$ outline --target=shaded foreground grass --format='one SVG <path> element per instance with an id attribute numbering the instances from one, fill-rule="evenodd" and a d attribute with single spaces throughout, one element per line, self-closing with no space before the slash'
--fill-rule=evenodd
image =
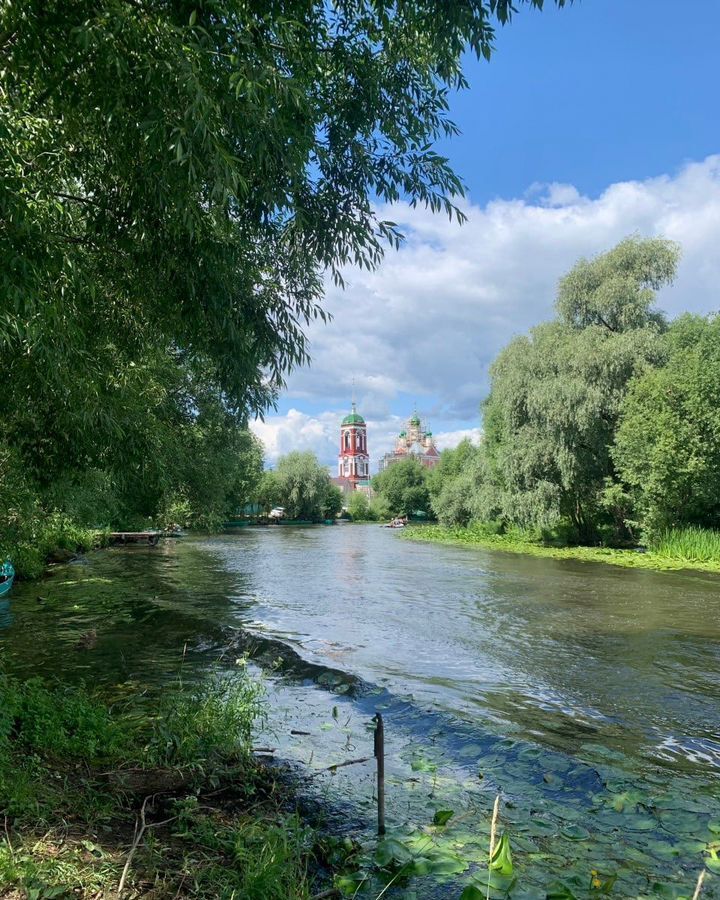
<path id="1" fill-rule="evenodd" d="M 520 533 L 499 534 L 482 525 L 471 525 L 465 528 L 436 525 L 421 525 L 408 527 L 400 533 L 404 538 L 445 544 L 471 546 L 556 559 L 570 559 L 592 562 L 601 562 L 624 567 L 661 570 L 676 570 L 689 568 L 720 573 L 720 534 L 703 529 L 680 529 L 667 531 L 660 535 L 654 545 L 646 550 L 618 549 L 606 547 L 566 546 L 553 546 L 524 536 Z"/>
<path id="2" fill-rule="evenodd" d="M 83 689 L 48 686 L 36 679 L 23 683 L 0 676 L 0 828 L 0 897 L 25 897 L 37 900 L 66 897 L 137 896 L 160 898 L 246 898 L 250 900 L 306 900 L 311 894 L 321 852 L 315 833 L 288 808 L 288 786 L 280 789 L 274 775 L 254 761 L 250 742 L 253 725 L 262 712 L 258 685 L 241 672 L 237 678 L 214 682 L 200 691 L 173 691 L 150 712 L 112 707 Z"/>

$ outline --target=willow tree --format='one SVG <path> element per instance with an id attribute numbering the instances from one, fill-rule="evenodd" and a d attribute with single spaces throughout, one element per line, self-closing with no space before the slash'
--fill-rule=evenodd
<path id="1" fill-rule="evenodd" d="M 490 56 L 494 23 L 510 20 L 511 0 L 341 0 L 337 2 L 210 0 L 71 0 L 7 0 L 0 11 L 0 223 L 3 368 L 17 355 L 29 354 L 46 373 L 42 389 L 61 391 L 71 376 L 107 378 L 106 367 L 123 368 L 149 342 L 175 346 L 213 362 L 219 388 L 230 405 L 258 412 L 272 399 L 288 369 L 308 358 L 302 329 L 321 312 L 321 278 L 327 270 L 339 280 L 342 265 L 376 266 L 385 243 L 399 240 L 396 224 L 379 218 L 376 205 L 402 198 L 459 216 L 452 199 L 462 193 L 462 183 L 432 145 L 457 129 L 448 117 L 448 91 L 465 85 L 460 60 L 466 48 Z M 93 359 L 109 342 L 118 350 L 117 360 Z M 523 0 L 539 8 L 543 0 Z"/>
<path id="2" fill-rule="evenodd" d="M 588 542 L 598 537 L 598 524 L 616 512 L 615 472 L 611 452 L 621 407 L 632 376 L 663 361 L 665 319 L 653 306 L 657 289 L 674 278 L 679 248 L 667 240 L 630 238 L 594 260 L 581 260 L 559 283 L 555 320 L 533 329 L 529 336 L 516 339 L 501 353 L 491 369 L 491 391 L 485 406 L 485 446 L 495 491 L 488 494 L 494 507 L 491 513 L 525 526 L 555 526 L 563 521 L 570 522 L 575 539 Z"/>

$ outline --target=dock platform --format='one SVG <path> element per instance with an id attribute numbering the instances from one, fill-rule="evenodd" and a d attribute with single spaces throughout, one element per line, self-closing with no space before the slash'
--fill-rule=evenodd
<path id="1" fill-rule="evenodd" d="M 136 544 L 146 544 L 151 546 L 155 546 L 163 534 L 159 531 L 143 531 L 139 532 L 110 532 L 110 543 L 113 545 Z"/>

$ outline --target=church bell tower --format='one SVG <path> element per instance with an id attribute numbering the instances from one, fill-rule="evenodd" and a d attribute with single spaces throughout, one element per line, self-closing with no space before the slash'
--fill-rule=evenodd
<path id="1" fill-rule="evenodd" d="M 354 489 L 359 481 L 369 478 L 369 459 L 367 443 L 366 424 L 362 416 L 357 413 L 355 402 L 353 400 L 351 413 L 341 421 L 340 450 L 338 458 L 338 477 L 348 479 Z"/>

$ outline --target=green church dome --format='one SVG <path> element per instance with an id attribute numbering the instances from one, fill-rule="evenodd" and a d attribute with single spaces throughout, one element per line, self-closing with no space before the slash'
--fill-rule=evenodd
<path id="1" fill-rule="evenodd" d="M 343 419 L 341 424 L 342 426 L 351 425 L 366 425 L 365 421 L 362 416 L 357 413 L 355 404 L 353 401 L 352 408 L 352 412 Z"/>

